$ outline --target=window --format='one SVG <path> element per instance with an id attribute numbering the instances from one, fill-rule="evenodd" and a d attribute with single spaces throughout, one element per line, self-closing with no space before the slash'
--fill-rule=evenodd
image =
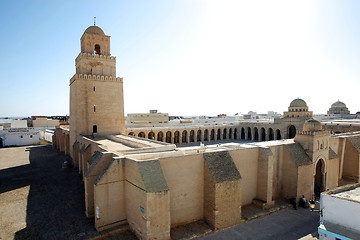
<path id="1" fill-rule="evenodd" d="M 23 136 L 20 136 L 20 138 L 23 138 Z"/>
<path id="2" fill-rule="evenodd" d="M 95 85 L 93 88 L 94 93 L 96 90 Z"/>
<path id="3" fill-rule="evenodd" d="M 96 106 L 94 106 L 93 109 L 94 112 L 96 112 Z"/>
<path id="4" fill-rule="evenodd" d="M 97 133 L 97 125 L 93 125 L 93 133 Z"/>
<path id="5" fill-rule="evenodd" d="M 30 135 L 30 139 L 31 138 L 34 136 Z"/>
<path id="6" fill-rule="evenodd" d="M 101 54 L 101 50 L 100 45 L 96 44 L 94 48 L 95 54 L 100 55 Z"/>

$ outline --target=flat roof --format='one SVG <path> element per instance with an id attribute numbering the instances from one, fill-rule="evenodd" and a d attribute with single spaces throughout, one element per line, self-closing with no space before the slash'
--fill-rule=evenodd
<path id="1" fill-rule="evenodd" d="M 360 187 L 359 187 L 345 191 L 331 194 L 331 195 L 336 197 L 339 198 L 347 200 L 359 202 L 360 204 Z"/>

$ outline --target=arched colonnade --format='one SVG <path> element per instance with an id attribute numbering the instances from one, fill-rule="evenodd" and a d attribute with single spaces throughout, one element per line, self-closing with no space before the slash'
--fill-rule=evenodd
<path id="1" fill-rule="evenodd" d="M 284 138 L 282 132 L 279 128 L 255 126 L 240 127 L 230 126 L 225 126 L 221 127 L 216 127 L 172 128 L 139 128 L 127 129 L 127 134 L 130 135 L 153 140 L 175 144 L 185 144 L 201 142 L 206 142 L 232 140 L 266 141 L 276 140 L 280 140 Z"/>

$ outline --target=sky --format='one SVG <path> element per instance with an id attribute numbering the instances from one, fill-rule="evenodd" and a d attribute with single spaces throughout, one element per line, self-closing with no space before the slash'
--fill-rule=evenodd
<path id="1" fill-rule="evenodd" d="M 286 111 L 292 99 L 300 98 L 306 101 L 310 110 L 317 114 L 323 114 L 338 100 L 344 102 L 352 114 L 360 110 L 360 1 L 353 0 L 293 1 L 189 0 L 113 0 L 96 1 L 36 0 L 30 1 L 4 0 L 0 2 L 1 40 L 2 60 L 0 66 L 0 117 L 43 115 L 69 115 L 69 80 L 75 73 L 75 59 L 80 51 L 80 38 L 87 27 L 93 25 L 96 16 L 96 25 L 102 28 L 106 35 L 111 36 L 111 53 L 117 59 L 117 76 L 124 78 L 124 103 L 125 113 L 141 113 L 154 109 L 170 115 L 208 115 L 246 113 L 250 111 L 261 113 Z"/>

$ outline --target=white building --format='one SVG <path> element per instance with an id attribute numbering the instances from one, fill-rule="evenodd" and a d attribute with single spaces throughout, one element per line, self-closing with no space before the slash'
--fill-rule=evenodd
<path id="1" fill-rule="evenodd" d="M 360 184 L 347 185 L 337 188 L 333 190 L 321 193 L 320 204 L 320 226 L 318 227 L 319 239 L 335 240 L 336 239 L 360 239 Z"/>
<path id="2" fill-rule="evenodd" d="M 1 130 L 0 131 L 0 147 L 13 146 L 21 146 L 39 144 L 39 130 L 34 128 L 9 128 Z"/>

